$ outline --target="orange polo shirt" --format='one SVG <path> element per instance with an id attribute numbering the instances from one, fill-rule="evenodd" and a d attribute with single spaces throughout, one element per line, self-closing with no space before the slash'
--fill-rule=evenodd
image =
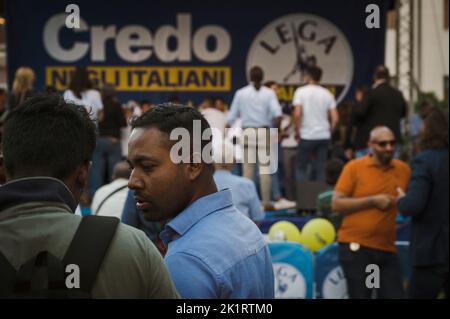
<path id="1" fill-rule="evenodd" d="M 411 173 L 409 166 L 405 163 L 399 160 L 392 160 L 391 164 L 386 168 L 382 168 L 375 163 L 372 156 L 369 155 L 362 158 L 350 161 L 345 167 L 335 187 L 335 191 L 341 192 L 353 198 L 358 198 L 381 194 L 390 194 L 397 197 L 397 186 L 406 191 Z M 396 238 L 396 220 L 397 208 L 395 206 L 388 211 L 382 211 L 376 208 L 372 208 L 351 213 L 346 213 L 338 233 L 338 242 L 343 243 L 357 243 L 365 247 L 391 252 L 396 252 L 395 242 Z"/>

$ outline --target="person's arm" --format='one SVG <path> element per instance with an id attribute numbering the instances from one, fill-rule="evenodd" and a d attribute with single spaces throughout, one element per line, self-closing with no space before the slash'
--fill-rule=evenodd
<path id="1" fill-rule="evenodd" d="M 357 198 L 353 197 L 354 189 L 358 178 L 357 169 L 354 164 L 356 162 L 350 161 L 344 168 L 339 178 L 335 188 L 332 200 L 332 210 L 335 212 L 347 214 L 348 213 L 352 213 L 372 208 L 376 208 L 382 210 L 386 210 L 392 206 L 395 202 L 395 198 L 393 196 L 385 194 L 379 194 L 371 196 L 361 197 Z"/>
<path id="2" fill-rule="evenodd" d="M 299 105 L 293 105 L 293 120 L 295 131 L 295 136 L 297 141 L 301 140 L 300 139 L 301 118 L 302 114 L 302 107 L 299 103 Z"/>
<path id="3" fill-rule="evenodd" d="M 330 121 L 331 131 L 332 133 L 336 130 L 339 120 L 339 116 L 336 107 L 329 109 Z"/>
<path id="4" fill-rule="evenodd" d="M 346 156 L 349 160 L 353 158 L 353 135 L 355 127 L 355 119 L 354 110 L 351 111 L 349 122 L 345 130 L 344 146 L 345 154 Z"/>
<path id="5" fill-rule="evenodd" d="M 101 96 L 99 91 L 96 90 L 92 90 L 90 91 L 92 112 L 96 112 L 96 116 L 99 123 L 103 122 L 104 118 L 104 108 Z"/>
<path id="6" fill-rule="evenodd" d="M 176 288 L 180 295 L 184 299 L 216 299 L 221 298 L 220 285 L 214 273 L 202 259 L 185 252 L 179 252 L 165 257 L 165 262 Z"/>
<path id="7" fill-rule="evenodd" d="M 302 106 L 304 102 L 303 96 L 301 88 L 298 88 L 294 93 L 292 104 L 293 108 L 292 113 L 292 117 L 295 130 L 295 139 L 300 142 L 300 132 L 301 124 L 302 110 Z"/>
<path id="8" fill-rule="evenodd" d="M 256 187 L 253 181 L 249 181 L 247 191 L 249 211 L 249 216 L 255 223 L 259 227 L 261 223 L 261 221 L 265 218 L 265 214 L 262 210 L 261 208 L 261 204 L 257 193 Z"/>
<path id="9" fill-rule="evenodd" d="M 427 162 L 420 154 L 412 163 L 412 174 L 406 195 L 401 188 L 398 190 L 400 195 L 397 202 L 397 208 L 402 215 L 409 216 L 417 216 L 424 211 L 429 200 L 430 195 L 433 182 L 431 173 L 429 172 Z"/>
<path id="10" fill-rule="evenodd" d="M 270 112 L 272 117 L 274 126 L 277 128 L 279 133 L 281 132 L 282 109 L 275 92 L 271 92 L 270 108 Z"/>
<path id="11" fill-rule="evenodd" d="M 124 111 L 121 106 L 120 103 L 117 103 L 117 110 L 116 114 L 117 118 L 117 123 L 118 123 L 120 128 L 123 128 L 127 126 L 126 115 L 125 117 Z"/>
<path id="12" fill-rule="evenodd" d="M 371 91 L 370 91 L 365 94 L 361 103 L 357 102 L 354 107 L 355 114 L 358 119 L 363 120 L 367 117 L 368 114 L 371 107 Z"/>
<path id="13" fill-rule="evenodd" d="M 370 196 L 365 197 L 353 198 L 342 192 L 335 191 L 333 195 L 332 203 L 332 207 L 334 212 L 347 213 L 352 213 L 372 208 L 376 208 L 383 211 L 389 209 L 395 202 L 395 198 L 388 194 L 381 194 Z"/>
<path id="14" fill-rule="evenodd" d="M 227 123 L 229 127 L 232 126 L 238 116 L 240 112 L 240 103 L 239 92 L 236 92 L 236 93 L 233 98 L 230 108 L 230 110 L 227 115 Z"/>
<path id="15" fill-rule="evenodd" d="M 409 114 L 408 105 L 405 99 L 404 98 L 402 93 L 400 93 L 401 95 L 402 105 L 401 118 L 407 118 Z"/>

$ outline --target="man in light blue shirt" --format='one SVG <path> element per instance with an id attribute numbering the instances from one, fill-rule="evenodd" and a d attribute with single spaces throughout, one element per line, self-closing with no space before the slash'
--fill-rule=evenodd
<path id="1" fill-rule="evenodd" d="M 263 71 L 260 67 L 256 66 L 250 70 L 250 77 L 251 83 L 243 88 L 239 89 L 234 96 L 227 119 L 230 126 L 234 123 L 238 116 L 242 119 L 243 136 L 251 136 L 255 133 L 258 137 L 256 143 L 248 141 L 244 138 L 240 141 L 244 152 L 243 175 L 253 181 L 255 172 L 255 165 L 258 164 L 261 195 L 264 206 L 269 210 L 271 207 L 271 174 L 264 170 L 269 166 L 260 158 L 260 154 L 267 154 L 270 149 L 270 128 L 275 127 L 280 129 L 282 114 L 282 110 L 276 95 L 273 90 L 262 85 L 264 77 Z M 249 159 L 257 158 L 257 163 L 250 162 Z"/>
<path id="2" fill-rule="evenodd" d="M 208 123 L 196 109 L 166 104 L 154 108 L 132 122 L 133 129 L 129 141 L 128 160 L 132 169 L 128 187 L 134 190 L 135 204 L 147 220 L 154 221 L 170 220 L 165 226 L 160 236 L 167 248 L 165 261 L 172 279 L 180 295 L 184 298 L 274 298 L 274 277 L 270 253 L 259 229 L 252 221 L 237 210 L 233 204 L 230 190 L 218 191 L 213 178 L 213 166 L 207 157 L 205 149 L 211 143 L 211 139 L 195 139 L 193 132 L 199 123 L 202 131 L 209 128 Z M 177 163 L 173 160 L 178 154 L 178 148 L 173 153 L 174 148 L 180 141 L 171 140 L 170 136 L 173 131 L 182 128 L 189 133 L 187 156 L 183 150 L 183 161 Z"/>
<path id="3" fill-rule="evenodd" d="M 219 190 L 230 189 L 232 196 L 233 202 L 237 209 L 256 223 L 264 219 L 264 213 L 261 208 L 261 204 L 257 192 L 254 182 L 244 177 L 233 175 L 231 172 L 233 168 L 234 158 L 233 151 L 233 145 L 225 140 L 221 140 L 214 143 L 213 152 L 213 157 L 215 170 L 214 177 L 215 182 Z"/>
<path id="4" fill-rule="evenodd" d="M 271 257 L 265 242 L 259 230 L 253 222 L 241 214 L 233 204 L 230 190 L 224 190 L 203 197 L 197 200 L 166 225 L 165 229 L 161 234 L 161 238 L 168 246 L 168 252 L 165 258 L 166 265 L 178 291 L 183 298 L 244 298 L 249 299 L 274 297 L 274 281 Z"/>
<path id="5" fill-rule="evenodd" d="M 228 122 L 231 126 L 239 115 L 242 123 L 242 128 L 263 128 L 278 127 L 280 123 L 282 115 L 282 110 L 275 92 L 271 89 L 262 85 L 263 76 L 260 68 L 257 67 L 252 69 L 250 74 L 252 83 L 238 90 L 235 94 L 230 107 L 227 117 Z"/>

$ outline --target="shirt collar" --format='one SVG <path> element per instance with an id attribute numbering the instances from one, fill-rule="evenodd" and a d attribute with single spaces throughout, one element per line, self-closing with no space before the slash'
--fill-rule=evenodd
<path id="1" fill-rule="evenodd" d="M 49 177 L 30 177 L 13 180 L 5 184 L 0 187 L 0 211 L 21 204 L 32 202 L 57 202 L 66 204 L 74 213 L 78 204 L 71 192 L 63 182 L 57 179 Z"/>
<path id="2" fill-rule="evenodd" d="M 375 82 L 372 87 L 372 89 L 378 88 L 377 87 L 387 83 L 388 82 L 384 79 L 382 79 L 375 81 Z"/>
<path id="3" fill-rule="evenodd" d="M 160 236 L 166 247 L 171 240 L 172 242 L 174 235 L 173 231 L 180 236 L 182 236 L 191 228 L 202 219 L 213 213 L 233 205 L 232 200 L 232 196 L 230 190 L 226 189 L 200 198 L 198 199 L 185 209 L 167 224 L 166 224 L 164 229 Z"/>
<path id="4" fill-rule="evenodd" d="M 215 171 L 215 174 L 222 175 L 229 175 L 233 174 L 229 171 L 224 169 L 219 169 Z"/>

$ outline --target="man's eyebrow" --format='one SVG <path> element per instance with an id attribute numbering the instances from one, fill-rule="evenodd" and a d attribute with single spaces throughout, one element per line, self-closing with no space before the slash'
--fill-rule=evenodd
<path id="1" fill-rule="evenodd" d="M 127 159 L 127 161 L 131 166 L 132 164 L 132 162 L 137 163 L 144 161 L 149 161 L 156 162 L 157 164 L 158 160 L 157 159 L 151 156 L 145 155 L 136 155 L 132 160 L 132 161 L 129 159 Z"/>

